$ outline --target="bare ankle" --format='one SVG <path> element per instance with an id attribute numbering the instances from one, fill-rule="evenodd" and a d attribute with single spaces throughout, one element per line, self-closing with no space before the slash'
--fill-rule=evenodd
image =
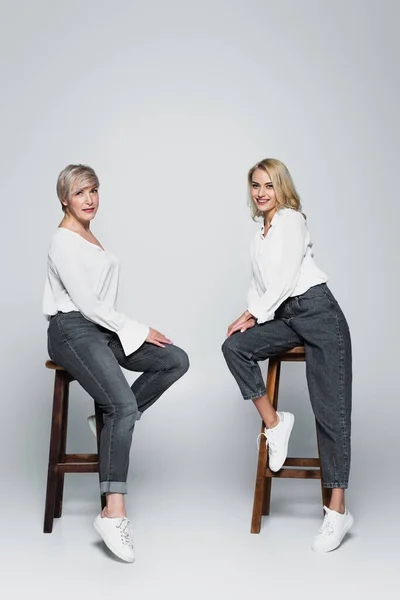
<path id="1" fill-rule="evenodd" d="M 276 414 L 274 418 L 265 422 L 265 424 L 266 428 L 270 429 L 276 426 L 280 421 L 278 414 Z"/>
<path id="2" fill-rule="evenodd" d="M 121 518 L 126 517 L 126 513 L 125 510 L 122 510 L 110 509 L 107 507 L 105 507 L 102 512 L 102 517 L 111 518 Z"/>
<path id="3" fill-rule="evenodd" d="M 345 494 L 343 489 L 339 488 L 333 488 L 331 494 L 329 505 L 330 509 L 341 514 L 345 514 Z"/>
<path id="4" fill-rule="evenodd" d="M 345 506 L 344 504 L 340 504 L 332 503 L 332 501 L 329 505 L 330 510 L 332 510 L 341 514 L 344 514 L 345 512 Z"/>

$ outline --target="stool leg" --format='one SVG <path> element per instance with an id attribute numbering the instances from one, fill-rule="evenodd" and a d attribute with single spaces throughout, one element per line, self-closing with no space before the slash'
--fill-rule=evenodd
<path id="1" fill-rule="evenodd" d="M 272 365 L 269 365 L 267 377 L 267 393 L 276 411 L 278 408 L 278 399 L 280 379 L 281 365 L 281 361 L 277 359 L 270 359 L 270 364 L 272 360 Z"/>
<path id="2" fill-rule="evenodd" d="M 331 489 L 327 488 L 324 487 L 323 483 L 323 478 L 321 478 L 322 495 L 323 505 L 329 507 L 330 499 L 331 501 Z"/>
<path id="3" fill-rule="evenodd" d="M 67 437 L 68 416 L 69 396 L 69 381 L 64 372 L 64 395 L 62 412 L 61 435 L 61 440 L 58 463 L 63 463 L 65 460 Z M 64 485 L 64 472 L 58 471 L 57 478 L 57 486 L 55 508 L 55 512 L 54 514 L 55 518 L 60 518 L 62 514 L 62 509 Z"/>
<path id="4" fill-rule="evenodd" d="M 61 432 L 64 389 L 64 373 L 56 370 L 55 379 L 52 418 L 51 427 L 49 457 L 48 472 L 45 506 L 44 527 L 44 533 L 52 533 L 55 506 L 58 471 L 58 461 L 61 439 Z"/>
<path id="5" fill-rule="evenodd" d="M 258 457 L 258 462 L 254 495 L 253 508 L 251 527 L 251 533 L 257 534 L 260 532 L 262 515 L 264 506 L 265 488 L 265 474 L 267 463 L 267 452 L 266 445 L 262 440 L 260 445 Z M 262 432 L 264 428 L 262 423 Z"/>
<path id="6" fill-rule="evenodd" d="M 98 460 L 100 460 L 100 441 L 101 433 L 103 426 L 103 415 L 101 410 L 99 406 L 94 402 L 95 407 L 96 425 L 97 444 Z M 102 511 L 106 505 L 106 498 L 105 494 L 100 494 L 101 507 Z M 100 465 L 99 467 L 99 480 L 100 478 Z"/>
<path id="7" fill-rule="evenodd" d="M 251 533 L 259 534 L 261 527 L 262 514 L 269 514 L 270 506 L 271 482 L 271 478 L 266 478 L 265 474 L 267 466 L 268 455 L 266 445 L 263 439 L 260 444 L 253 506 L 253 510 L 251 528 Z M 275 408 L 277 405 L 280 369 L 280 360 L 271 358 L 269 362 L 267 380 L 267 393 Z M 263 433 L 265 424 L 263 422 L 261 430 Z"/>
<path id="8" fill-rule="evenodd" d="M 272 359 L 272 366 L 269 365 L 267 379 L 267 392 L 276 411 L 278 407 L 279 385 L 280 381 L 281 361 Z M 270 504 L 272 481 L 272 477 L 265 477 L 265 486 L 263 508 L 263 515 L 270 515 Z"/>
<path id="9" fill-rule="evenodd" d="M 270 477 L 265 477 L 264 486 L 264 497 L 262 511 L 262 515 L 267 517 L 270 513 L 270 502 L 271 496 L 272 478 Z"/>

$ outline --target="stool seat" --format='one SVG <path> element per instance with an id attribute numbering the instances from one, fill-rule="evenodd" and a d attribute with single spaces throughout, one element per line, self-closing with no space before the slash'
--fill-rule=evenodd
<path id="1" fill-rule="evenodd" d="M 293 348 L 288 350 L 287 350 L 282 353 L 278 355 L 281 360 L 284 360 L 285 357 L 291 357 L 291 359 L 296 356 L 300 355 L 304 356 L 305 354 L 305 350 L 304 346 L 297 346 Z"/>
<path id="2" fill-rule="evenodd" d="M 75 378 L 61 366 L 50 360 L 46 360 L 45 367 L 55 372 L 53 404 L 51 427 L 47 484 L 44 523 L 44 533 L 52 533 L 53 519 L 61 517 L 63 500 L 64 478 L 65 473 L 99 473 L 99 443 L 102 426 L 102 414 L 95 403 L 97 438 L 97 453 L 87 454 L 66 454 L 67 436 L 69 396 L 69 385 Z M 101 495 L 101 503 L 103 509 L 105 505 L 105 498 Z"/>
<path id="3" fill-rule="evenodd" d="M 305 361 L 305 350 L 303 346 L 297 346 L 282 353 L 273 358 L 275 358 L 282 362 L 294 362 L 298 361 L 301 362 Z"/>
<path id="4" fill-rule="evenodd" d="M 260 533 L 262 516 L 270 514 L 270 503 L 272 478 L 286 478 L 321 479 L 322 502 L 324 506 L 329 504 L 330 491 L 324 487 L 318 444 L 318 458 L 287 458 L 282 468 L 277 472 L 271 471 L 268 466 L 268 451 L 265 443 L 261 443 L 259 447 L 258 463 L 255 487 L 251 529 L 251 533 Z M 277 411 L 280 374 L 282 362 L 305 362 L 305 347 L 297 346 L 270 358 L 268 367 L 266 387 L 268 396 Z M 261 432 L 264 432 L 265 423 L 261 423 Z"/>
<path id="5" fill-rule="evenodd" d="M 47 360 L 45 363 L 46 368 L 53 370 L 57 370 L 64 371 L 65 369 L 61 366 L 50 360 Z"/>

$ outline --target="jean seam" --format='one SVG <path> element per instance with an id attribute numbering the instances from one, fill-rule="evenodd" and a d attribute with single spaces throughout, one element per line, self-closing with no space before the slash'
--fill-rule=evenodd
<path id="1" fill-rule="evenodd" d="M 264 383 L 259 365 L 258 363 L 251 365 L 251 371 L 253 375 L 254 382 L 256 389 L 259 389 L 260 384 L 260 380 L 261 380 L 261 384 L 264 388 Z M 263 395 L 265 394 L 260 394 Z M 257 397 L 259 396 L 254 396 Z"/>
<path id="2" fill-rule="evenodd" d="M 332 300 L 327 289 L 324 288 L 324 293 L 328 300 L 334 312 L 336 324 L 336 332 L 339 350 L 338 363 L 339 379 L 338 388 L 339 410 L 339 428 L 341 439 L 341 443 L 343 451 L 343 463 L 340 469 L 345 480 L 340 482 L 340 485 L 336 485 L 338 472 L 337 471 L 337 464 L 336 457 L 332 455 L 333 469 L 335 484 L 324 483 L 325 487 L 347 487 L 349 466 L 348 459 L 348 448 L 346 432 L 346 419 L 345 402 L 344 379 L 344 341 L 340 326 L 340 315 L 338 314 L 336 304 Z"/>
<path id="3" fill-rule="evenodd" d="M 268 343 L 254 349 L 253 353 L 246 353 L 246 355 L 249 359 L 254 360 L 254 355 L 258 353 L 260 351 L 268 348 L 271 345 Z M 272 355 L 273 356 L 277 356 L 282 352 L 284 352 L 286 348 L 287 350 L 287 345 L 283 344 L 282 346 L 282 350 L 280 350 Z M 286 324 L 290 327 L 289 323 Z M 285 319 L 288 320 L 289 322 L 289 319 Z"/>
<path id="4" fill-rule="evenodd" d="M 343 474 L 347 481 L 348 477 L 348 448 L 346 430 L 346 418 L 345 401 L 344 378 L 344 344 L 343 335 L 340 326 L 340 319 L 338 314 L 336 312 L 336 323 L 339 346 L 339 388 L 340 410 L 340 423 L 342 442 L 344 460 L 343 469 Z"/>
<path id="5" fill-rule="evenodd" d="M 142 391 L 144 388 L 155 380 L 157 376 L 164 372 L 169 371 L 167 370 L 165 361 L 157 357 L 158 358 L 154 358 L 154 362 L 155 361 L 162 364 L 163 369 L 159 370 L 154 373 L 153 377 L 149 377 L 135 393 L 136 401 L 138 397 L 138 396 Z"/>
<path id="6" fill-rule="evenodd" d="M 113 471 L 113 449 L 114 431 L 115 419 L 111 420 L 111 425 L 110 438 L 109 436 L 110 442 L 109 447 L 108 466 L 108 478 L 111 478 Z"/>

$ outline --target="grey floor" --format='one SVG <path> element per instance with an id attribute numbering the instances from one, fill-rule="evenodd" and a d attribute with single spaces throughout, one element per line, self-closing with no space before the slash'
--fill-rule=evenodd
<path id="1" fill-rule="evenodd" d="M 392 0 L 208 2 L 82 1 L 2 2 L 2 139 L 7 155 L 1 181 L 2 239 L 8 254 L 3 269 L 0 439 L 2 507 L 0 513 L 0 600 L 35 598 L 55 600 L 128 596 L 129 600 L 236 599 L 397 600 L 399 576 L 398 369 L 398 207 L 393 184 L 398 152 L 398 3 Z M 309 550 L 322 519 L 319 482 L 279 481 L 273 484 L 271 515 L 258 535 L 250 535 L 259 418 L 254 408 L 244 403 L 219 351 L 227 323 L 243 310 L 248 264 L 241 251 L 248 248 L 250 224 L 244 202 L 246 168 L 270 152 L 294 167 L 318 254 L 349 320 L 354 343 L 353 458 L 348 503 L 356 525 L 339 551 L 320 557 Z M 67 162 L 83 160 L 104 174 L 104 211 L 96 228 L 125 259 L 121 298 L 134 314 L 172 336 L 189 352 L 192 368 L 138 425 L 132 449 L 127 507 L 134 529 L 137 559 L 133 565 L 118 562 L 104 548 L 91 524 L 99 509 L 96 475 L 67 475 L 63 515 L 50 535 L 42 534 L 53 376 L 43 369 L 46 356 L 45 323 L 39 316 L 48 240 L 59 218 L 53 178 Z M 297 414 L 289 451 L 292 456 L 312 456 L 315 450 L 315 431 L 302 365 L 291 364 L 281 378 L 280 407 Z M 75 386 L 71 395 L 70 452 L 94 451 L 95 446 L 84 420 L 92 407 Z M 150 181 L 156 176 L 155 157 L 163 175 L 159 203 L 147 201 Z M 154 243 L 147 225 L 157 214 L 167 234 Z M 200 178 L 193 177 L 193 165 L 200 165 Z M 137 282 L 147 287 L 140 300 Z M 147 261 L 135 260 L 138 247 Z"/>
<path id="2" fill-rule="evenodd" d="M 383 420 L 379 444 L 372 414 L 366 411 L 361 397 L 357 397 L 353 413 L 352 468 L 347 503 L 355 518 L 355 525 L 339 550 L 326 555 L 315 555 L 309 547 L 322 521 L 320 481 L 274 480 L 270 516 L 264 519 L 260 535 L 249 534 L 257 458 L 256 438 L 261 424 L 255 408 L 241 401 L 233 383 L 220 390 L 209 371 L 214 393 L 207 396 L 188 376 L 148 412 L 136 427 L 132 446 L 127 499 L 128 516 L 132 519 L 137 559 L 134 564 L 122 563 L 107 551 L 91 524 L 100 507 L 97 475 L 66 474 L 63 517 L 55 522 L 52 534 L 42 534 L 51 406 L 51 381 L 48 377 L 36 394 L 44 399 L 29 410 L 21 404 L 19 418 L 7 425 L 3 419 L 0 443 L 8 439 L 3 450 L 3 480 L 11 482 L 11 492 L 4 486 L 0 552 L 0 593 L 6 600 L 34 595 L 42 599 L 97 598 L 124 592 L 139 600 L 164 598 L 185 599 L 231 599 L 264 598 L 279 600 L 295 597 L 317 599 L 377 598 L 397 599 L 399 557 L 398 486 L 395 461 L 395 424 L 390 420 Z M 282 407 L 295 413 L 296 420 L 289 446 L 290 456 L 315 456 L 316 446 L 314 422 L 301 365 L 293 365 L 281 384 Z M 85 422 L 93 401 L 76 385 L 71 392 L 68 446 L 70 452 L 95 452 L 95 439 Z M 10 431 L 16 439 L 10 446 Z"/>
<path id="3" fill-rule="evenodd" d="M 125 591 L 130 597 L 142 600 L 160 598 L 292 598 L 296 596 L 311 598 L 375 598 L 378 593 L 385 598 L 397 598 L 397 574 L 399 554 L 395 532 L 396 518 L 394 489 L 384 489 L 384 482 L 377 477 L 370 496 L 365 495 L 369 478 L 368 472 L 359 467 L 347 499 L 355 518 L 355 526 L 340 549 L 327 555 L 316 555 L 310 549 L 310 543 L 321 522 L 320 490 L 318 481 L 273 481 L 272 515 L 264 519 L 260 535 L 250 535 L 250 528 L 256 455 L 254 446 L 250 450 L 252 468 L 243 468 L 243 463 L 238 461 L 238 470 L 228 459 L 225 470 L 210 468 L 196 472 L 191 455 L 197 437 L 188 435 L 186 443 L 188 461 L 183 454 L 172 470 L 168 449 L 146 462 L 146 471 L 139 461 L 133 461 L 129 482 L 131 492 L 127 499 L 128 511 L 133 523 L 137 559 L 134 564 L 121 563 L 106 550 L 92 526 L 93 519 L 99 509 L 96 475 L 67 475 L 63 517 L 55 522 L 53 534 L 42 534 L 45 475 L 45 467 L 29 473 L 30 489 L 20 489 L 16 501 L 2 527 L 1 589 L 7 593 L 2 598 L 20 598 L 32 593 L 41 598 L 96 598 Z M 144 429 L 137 442 L 136 453 L 149 450 L 156 437 L 146 447 Z M 239 448 L 231 453 L 239 457 Z"/>

